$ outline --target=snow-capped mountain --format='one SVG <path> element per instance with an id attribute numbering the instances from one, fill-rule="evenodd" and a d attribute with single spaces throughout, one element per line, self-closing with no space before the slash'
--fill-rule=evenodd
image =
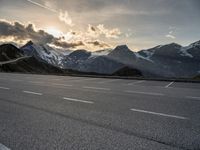
<path id="1" fill-rule="evenodd" d="M 92 55 L 92 53 L 85 50 L 78 50 L 73 52 L 67 56 L 64 62 L 65 65 L 64 65 L 66 69 L 74 69 L 83 72 L 87 72 L 103 74 L 111 74 L 118 70 L 119 69 L 125 65 L 117 61 L 113 60 L 109 58 L 105 55 Z"/>
<path id="2" fill-rule="evenodd" d="M 200 42 L 198 41 L 188 46 L 184 47 L 178 44 L 174 43 L 169 44 L 161 46 L 159 46 L 149 49 L 138 52 L 141 55 L 146 58 L 147 58 L 156 64 L 153 68 L 155 68 L 154 72 L 158 72 L 161 76 L 178 77 L 189 77 L 193 76 L 197 74 L 198 70 L 200 70 Z"/>
<path id="3" fill-rule="evenodd" d="M 30 40 L 27 44 L 20 48 L 24 53 L 26 55 L 30 56 L 34 55 L 35 57 L 39 57 L 38 58 L 43 60 L 44 61 L 45 61 L 50 64 L 56 66 L 60 66 L 58 67 L 63 68 L 63 62 L 64 54 L 60 53 L 62 52 L 57 51 L 51 47 L 47 45 L 36 44 L 31 41 Z"/>
<path id="4" fill-rule="evenodd" d="M 126 45 L 120 45 L 122 46 L 118 46 L 112 51 L 108 54 L 108 57 L 115 60 L 119 61 L 123 63 L 132 65 L 134 60 L 135 62 L 137 58 L 134 52 L 129 49 Z"/>
<path id="5" fill-rule="evenodd" d="M 94 53 L 84 50 L 77 50 L 72 52 L 67 55 L 63 52 L 59 52 L 56 50 L 47 45 L 44 45 L 36 44 L 30 41 L 25 45 L 21 48 L 25 55 L 31 56 L 33 55 L 40 60 L 44 61 L 50 64 L 60 68 L 66 69 L 70 69 L 89 73 L 89 72 L 93 73 L 104 74 L 111 74 L 115 72 L 125 66 L 124 64 L 115 60 L 109 58 L 109 57 L 105 56 L 112 50 L 108 49 L 94 52 Z"/>
<path id="6" fill-rule="evenodd" d="M 124 64 L 117 61 L 113 60 L 106 56 L 100 56 L 96 57 L 89 57 L 82 66 L 80 71 L 89 72 L 94 72 L 102 74 L 112 74 L 118 70 L 125 66 Z"/>
<path id="7" fill-rule="evenodd" d="M 113 49 L 104 49 L 102 50 L 98 50 L 91 53 L 93 56 L 105 56 L 109 54 Z"/>
<path id="8" fill-rule="evenodd" d="M 28 55 L 24 55 L 24 51 L 11 44 L 5 44 L 0 46 L 0 67 L 0 71 L 7 72 L 14 72 L 33 73 L 43 73 L 62 74 L 65 72 L 61 69 L 45 62 L 46 61 L 42 61 L 33 55 L 30 57 L 24 57 Z M 2 65 L 1 63 L 2 61 L 3 63 Z"/>
<path id="9" fill-rule="evenodd" d="M 77 50 L 71 53 L 67 56 L 66 56 L 64 61 L 63 64 L 64 62 L 64 67 L 68 69 L 83 70 L 81 69 L 82 67 L 82 66 L 87 60 L 91 55 L 91 53 L 85 50 Z"/>
<path id="10" fill-rule="evenodd" d="M 129 49 L 126 45 L 118 46 L 112 51 L 108 54 L 108 57 L 112 59 L 116 60 L 122 63 L 137 69 L 141 70 L 143 74 L 144 75 L 148 77 L 191 77 L 197 74 L 200 69 L 200 41 L 198 41 L 188 46 L 184 47 L 178 44 L 174 43 L 169 44 L 165 45 L 160 45 L 146 50 L 142 50 L 138 52 L 134 52 Z"/>
<path id="11" fill-rule="evenodd" d="M 61 51 L 55 49 L 47 45 L 36 44 L 30 41 L 27 44 L 20 48 L 24 55 L 31 56 L 39 60 L 59 68 L 66 69 L 70 69 L 90 73 L 111 74 L 126 67 L 135 69 L 141 71 L 144 76 L 149 77 L 193 77 L 199 75 L 200 67 L 200 41 L 196 42 L 184 47 L 178 44 L 174 43 L 169 44 L 165 45 L 161 45 L 148 49 L 135 52 L 129 49 L 126 45 L 118 46 L 114 49 L 107 49 L 94 52 L 90 52 L 86 50 L 78 50 L 68 53 Z M 4 55 L 0 57 L 5 58 Z"/>

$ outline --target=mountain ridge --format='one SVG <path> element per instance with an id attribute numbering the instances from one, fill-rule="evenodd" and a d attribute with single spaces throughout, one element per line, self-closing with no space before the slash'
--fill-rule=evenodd
<path id="1" fill-rule="evenodd" d="M 129 49 L 127 45 L 120 45 L 113 49 L 103 50 L 95 52 L 91 52 L 83 49 L 81 50 L 76 50 L 66 55 L 62 53 L 47 45 L 36 44 L 30 41 L 23 46 L 18 50 L 23 54 L 29 56 L 33 56 L 37 59 L 55 67 L 63 69 L 70 69 L 88 73 L 92 72 L 100 74 L 112 74 L 122 68 L 130 68 L 135 69 L 139 71 L 146 77 L 154 77 L 179 78 L 189 78 L 198 74 L 200 70 L 200 41 L 195 42 L 185 47 L 180 45 L 176 43 L 172 43 L 164 45 L 160 45 L 152 48 L 135 52 Z"/>

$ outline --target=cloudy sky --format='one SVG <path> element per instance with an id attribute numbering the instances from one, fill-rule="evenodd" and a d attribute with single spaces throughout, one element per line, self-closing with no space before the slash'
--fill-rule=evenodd
<path id="1" fill-rule="evenodd" d="M 157 45 L 175 42 L 184 45 L 200 40 L 200 0 L 0 0 L 0 41 L 3 42 L 14 41 L 20 44 L 27 42 L 29 40 L 40 43 L 47 43 L 56 47 L 60 47 L 65 49 L 70 48 L 78 49 L 79 48 L 85 48 L 89 50 L 95 50 L 114 47 L 123 44 L 127 44 L 131 49 L 136 51 L 142 49 L 149 48 Z"/>

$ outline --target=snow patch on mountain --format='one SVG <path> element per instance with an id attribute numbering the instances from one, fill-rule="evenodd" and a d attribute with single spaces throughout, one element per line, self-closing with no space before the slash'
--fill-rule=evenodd
<path id="1" fill-rule="evenodd" d="M 53 65 L 56 66 L 63 68 L 63 61 L 62 61 L 64 56 L 63 54 L 59 52 L 47 45 L 43 45 L 35 44 L 31 42 L 30 42 L 25 45 L 25 46 L 21 48 L 25 53 L 25 54 L 27 53 L 29 55 L 34 55 L 36 51 L 37 56 L 38 54 L 40 58 L 48 63 Z"/>
<path id="2" fill-rule="evenodd" d="M 193 57 L 190 53 L 189 54 L 187 50 L 192 48 L 193 46 L 191 44 L 190 46 L 182 47 L 180 50 L 181 54 L 179 55 L 188 57 L 193 58 Z"/>
<path id="3" fill-rule="evenodd" d="M 105 50 L 100 50 L 92 52 L 92 56 L 105 56 L 109 54 L 113 49 L 103 49 Z"/>
<path id="4" fill-rule="evenodd" d="M 135 53 L 136 57 L 140 59 L 144 59 L 153 63 L 154 61 L 149 58 L 153 55 L 151 52 L 149 52 L 145 51 L 146 54 L 147 52 L 147 57 L 145 57 L 139 54 L 140 53 Z"/>
<path id="5" fill-rule="evenodd" d="M 195 47 L 196 47 L 200 46 L 200 40 L 191 44 L 190 45 L 190 46 Z"/>

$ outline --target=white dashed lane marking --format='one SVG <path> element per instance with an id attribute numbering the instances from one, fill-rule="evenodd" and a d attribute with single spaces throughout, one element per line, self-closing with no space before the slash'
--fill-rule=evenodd
<path id="1" fill-rule="evenodd" d="M 10 88 L 6 87 L 0 87 L 0 89 L 6 90 L 10 90 Z"/>
<path id="2" fill-rule="evenodd" d="M 174 82 L 170 82 L 169 84 L 165 86 L 165 88 L 169 88 Z"/>
<path id="3" fill-rule="evenodd" d="M 200 100 L 200 97 L 188 96 L 185 97 L 187 98 L 196 100 Z"/>
<path id="4" fill-rule="evenodd" d="M 93 104 L 95 102 L 83 100 L 71 98 L 63 97 L 64 101 L 65 100 L 71 101 L 84 103 Z"/>
<path id="5" fill-rule="evenodd" d="M 181 116 L 172 115 L 161 113 L 160 113 L 149 111 L 137 109 L 132 108 L 131 111 L 137 112 L 150 114 L 155 115 L 166 117 L 174 118 L 179 119 L 186 120 L 189 118 Z"/>
<path id="6" fill-rule="evenodd" d="M 104 90 L 108 91 L 112 89 L 107 88 L 95 87 L 84 86 L 83 88 L 88 89 L 100 90 Z"/>
<path id="7" fill-rule="evenodd" d="M 71 87 L 74 85 L 64 84 L 52 83 L 52 85 L 58 86 Z"/>
<path id="8" fill-rule="evenodd" d="M 130 83 L 127 84 L 129 85 L 133 85 L 141 83 L 142 83 L 146 82 L 142 80 L 143 81 L 138 81 Z"/>
<path id="9" fill-rule="evenodd" d="M 44 94 L 40 93 L 29 91 L 23 91 L 24 93 L 36 95 L 40 95 L 40 96 Z"/>
<path id="10" fill-rule="evenodd" d="M 157 93 L 149 92 L 135 91 L 127 91 L 129 90 L 125 91 L 125 92 L 129 93 L 142 94 L 147 95 L 160 96 L 164 96 L 164 94 L 162 93 Z"/>

